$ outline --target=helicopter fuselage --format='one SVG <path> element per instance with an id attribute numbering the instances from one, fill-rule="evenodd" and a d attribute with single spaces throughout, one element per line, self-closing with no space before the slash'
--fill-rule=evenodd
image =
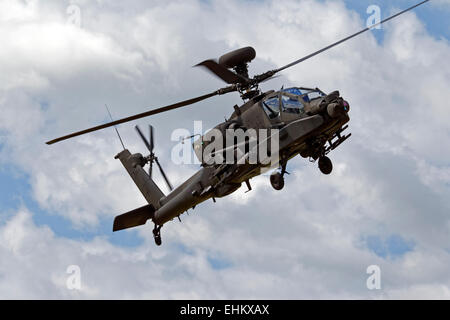
<path id="1" fill-rule="evenodd" d="M 116 128 L 117 134 L 124 148 L 116 157 L 120 160 L 149 204 L 118 216 L 114 220 L 113 231 L 129 228 L 144 224 L 150 219 L 154 222 L 153 236 L 157 245 L 161 245 L 160 230 L 163 224 L 210 198 L 223 197 L 237 190 L 244 182 L 251 191 L 250 179 L 274 167 L 280 167 L 280 172 L 271 173 L 270 181 L 273 188 L 280 191 L 283 187 L 287 161 L 298 154 L 314 162 L 318 159 L 318 167 L 323 174 L 330 174 L 333 168 L 331 160 L 326 156 L 352 135 L 341 134 L 347 128 L 349 105 L 336 90 L 327 95 L 318 89 L 298 88 L 291 88 L 261 93 L 258 85 L 273 78 L 283 71 L 316 56 L 430 1 L 424 0 L 408 8 L 329 45 L 281 67 L 249 77 L 248 65 L 256 56 L 256 51 L 251 46 L 237 49 L 223 55 L 218 59 L 208 59 L 196 65 L 203 67 L 228 85 L 206 94 L 116 120 L 111 118 L 111 122 L 68 134 L 46 142 L 49 145 L 85 134 L 131 121 L 191 105 L 215 96 L 238 92 L 243 100 L 249 100 L 241 106 L 235 106 L 235 111 L 230 118 L 201 137 L 194 145 L 194 150 L 203 166 L 199 171 L 166 196 L 163 193 L 151 178 L 152 164 L 156 163 L 170 191 L 172 187 L 154 152 L 153 128 L 150 124 L 149 141 L 136 125 L 136 129 L 150 153 L 146 158 L 139 154 L 132 154 L 126 149 Z M 253 130 L 260 131 L 234 144 L 234 135 L 232 145 L 227 145 L 229 131 L 248 133 Z M 259 151 L 259 146 L 265 146 L 268 154 L 254 152 Z M 215 147 L 218 141 L 225 142 L 225 147 Z M 256 154 L 260 162 L 253 162 L 251 156 Z M 142 168 L 149 163 L 149 174 Z M 211 139 L 218 131 L 221 138 Z M 224 155 L 226 161 L 216 161 Z M 260 161 L 270 157 L 271 162 Z M 233 161 L 228 161 L 230 153 Z M 268 144 L 268 140 L 276 145 Z"/>
<path id="2" fill-rule="evenodd" d="M 309 102 L 304 101 L 304 112 L 296 114 L 283 111 L 282 105 L 280 105 L 280 114 L 276 117 L 270 118 L 263 109 L 263 102 L 276 96 L 281 100 L 282 92 L 269 91 L 258 96 L 239 107 L 235 107 L 235 111 L 228 120 L 214 127 L 222 132 L 232 126 L 244 130 L 249 128 L 258 129 L 277 129 L 279 141 L 279 165 L 285 167 L 288 160 L 299 154 L 305 158 L 310 158 L 314 161 L 332 149 L 348 137 L 340 135 L 349 119 L 348 113 L 349 109 L 348 104 L 335 92 Z M 156 224 L 162 225 L 204 201 L 227 196 L 240 188 L 243 182 L 250 186 L 249 180 L 271 169 L 269 165 L 242 163 L 226 163 L 210 165 L 203 163 L 200 170 L 169 194 L 160 199 L 156 206 L 153 219 Z M 207 133 L 194 144 L 194 148 L 202 143 L 204 151 L 208 141 Z M 330 143 L 327 149 L 326 143 Z"/>

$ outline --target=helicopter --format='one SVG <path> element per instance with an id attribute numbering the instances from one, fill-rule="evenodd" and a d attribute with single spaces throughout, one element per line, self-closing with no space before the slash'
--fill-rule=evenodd
<path id="1" fill-rule="evenodd" d="M 148 140 L 137 125 L 135 129 L 149 151 L 148 157 L 138 153 L 132 154 L 126 147 L 114 157 L 119 159 L 146 200 L 149 204 L 115 217 L 113 225 L 113 232 L 146 224 L 149 219 L 154 223 L 153 234 L 156 245 L 161 245 L 161 229 L 163 225 L 207 200 L 224 197 L 236 191 L 245 183 L 249 192 L 251 188 L 250 179 L 273 167 L 273 162 L 268 163 L 263 161 L 251 162 L 248 157 L 261 145 L 266 144 L 266 158 L 276 154 L 276 169 L 270 176 L 270 183 L 275 190 L 281 190 L 284 186 L 284 178 L 288 161 L 298 155 L 318 164 L 319 170 L 326 175 L 332 173 L 333 165 L 328 155 L 352 135 L 343 133 L 348 128 L 350 105 L 337 90 L 327 94 L 318 88 L 294 87 L 273 91 L 262 92 L 259 88 L 259 84 L 271 79 L 280 72 L 311 58 L 382 24 L 429 1 L 425 0 L 360 31 L 280 68 L 249 77 L 248 65 L 256 56 L 256 51 L 251 47 L 244 47 L 222 55 L 218 60 L 212 59 L 206 60 L 196 65 L 204 68 L 229 85 L 201 96 L 113 121 L 71 134 L 46 142 L 48 145 L 84 134 L 141 118 L 187 106 L 215 96 L 238 91 L 244 102 L 241 106 L 236 105 L 230 117 L 193 142 L 192 146 L 201 164 L 201 168 L 187 180 L 174 189 L 154 152 L 154 129 L 150 125 Z M 238 144 L 233 137 L 231 145 L 227 144 L 225 148 L 209 148 L 212 143 L 222 139 L 226 142 L 230 132 L 238 131 L 245 133 L 255 129 L 266 130 L 266 134 L 257 133 Z M 165 182 L 170 190 L 170 194 L 164 194 L 152 178 L 153 164 L 158 167 Z M 231 154 L 234 161 L 210 161 L 224 158 L 225 154 Z M 212 137 L 211 132 L 222 134 L 222 138 Z M 274 147 L 267 142 L 275 139 L 277 143 Z M 148 164 L 148 173 L 143 169 Z"/>

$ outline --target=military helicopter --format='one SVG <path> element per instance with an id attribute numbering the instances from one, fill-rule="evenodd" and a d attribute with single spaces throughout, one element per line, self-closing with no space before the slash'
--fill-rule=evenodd
<path id="1" fill-rule="evenodd" d="M 327 94 L 317 88 L 294 87 L 274 91 L 260 92 L 259 84 L 272 78 L 278 73 L 315 56 L 425 3 L 430 0 L 426 0 L 311 54 L 277 69 L 249 77 L 248 64 L 257 56 L 252 46 L 238 49 L 221 56 L 218 61 L 211 59 L 202 62 L 197 65 L 205 68 L 228 84 L 228 86 L 198 97 L 148 111 L 67 135 L 47 142 L 51 144 L 90 132 L 113 126 L 130 121 L 190 105 L 217 95 L 238 92 L 245 103 L 240 106 L 235 105 L 233 114 L 225 121 L 217 125 L 215 129 L 227 136 L 228 130 L 237 128 L 243 131 L 257 129 L 275 130 L 279 144 L 277 150 L 269 150 L 269 153 L 277 152 L 279 168 L 270 176 L 270 182 L 274 189 L 279 190 L 283 189 L 287 163 L 290 159 L 298 155 L 313 162 L 317 160 L 320 171 L 325 174 L 331 174 L 333 166 L 327 155 L 349 138 L 352 134 L 342 134 L 348 127 L 350 106 L 337 90 Z M 201 163 L 201 169 L 174 190 L 154 152 L 154 138 L 153 127 L 149 126 L 149 140 L 145 137 L 142 131 L 136 126 L 137 131 L 150 153 L 147 157 L 139 153 L 133 154 L 126 148 L 115 156 L 121 162 L 149 204 L 115 217 L 113 227 L 113 232 L 145 224 L 150 219 L 154 224 L 153 234 L 156 245 L 161 245 L 161 228 L 165 223 L 178 217 L 189 209 L 207 200 L 227 196 L 240 188 L 243 182 L 251 190 L 250 179 L 260 174 L 262 168 L 269 165 L 260 163 L 249 163 L 246 158 L 250 152 L 248 141 L 239 147 L 235 144 L 230 148 L 236 161 L 237 149 L 245 151 L 239 153 L 241 161 L 208 164 L 204 159 L 204 152 L 211 141 L 207 133 L 193 143 L 194 150 Z M 155 162 L 171 192 L 165 195 L 152 179 L 152 169 Z M 257 146 L 273 136 L 269 133 L 264 139 L 260 134 L 256 136 Z M 212 151 L 209 155 L 224 153 L 224 149 Z M 149 173 L 142 168 L 149 163 Z"/>

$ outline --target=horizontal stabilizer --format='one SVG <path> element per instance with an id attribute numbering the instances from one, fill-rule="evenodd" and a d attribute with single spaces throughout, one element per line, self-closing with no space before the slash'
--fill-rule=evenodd
<path id="1" fill-rule="evenodd" d="M 116 231 L 134 227 L 145 224 L 148 219 L 152 219 L 154 215 L 154 211 L 153 206 L 149 205 L 144 206 L 128 212 L 118 216 L 116 216 L 114 220 L 113 231 Z"/>

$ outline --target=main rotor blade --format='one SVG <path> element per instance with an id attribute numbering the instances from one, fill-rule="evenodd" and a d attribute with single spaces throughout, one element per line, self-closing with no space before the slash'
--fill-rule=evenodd
<path id="1" fill-rule="evenodd" d="M 152 153 L 152 149 L 150 144 L 145 137 L 141 131 L 139 127 L 139 126 L 136 125 L 135 128 L 137 132 L 143 141 L 147 148 L 150 152 L 151 153 Z"/>
<path id="2" fill-rule="evenodd" d="M 384 23 L 388 21 L 421 5 L 431 0 L 425 0 L 413 6 L 385 19 L 380 22 L 375 24 L 360 31 L 343 39 L 315 52 L 295 61 L 284 66 L 278 69 L 272 71 L 270 72 L 274 74 L 278 72 L 286 69 L 313 57 L 344 42 L 351 39 Z"/>
<path id="3" fill-rule="evenodd" d="M 73 133 L 67 135 L 50 141 L 45 143 L 49 145 L 74 137 L 109 127 L 141 118 L 160 113 L 175 109 L 196 103 L 214 96 L 229 93 L 237 90 L 237 86 L 233 85 L 232 86 L 226 87 L 205 95 L 183 101 L 163 107 L 155 109 L 131 116 L 114 121 L 87 129 Z"/>
<path id="4" fill-rule="evenodd" d="M 206 60 L 194 66 L 202 66 L 206 68 L 212 73 L 224 81 L 229 84 L 233 84 L 237 83 L 244 84 L 248 82 L 249 80 L 229 70 L 225 67 L 217 63 L 216 61 L 212 60 Z"/>
<path id="5" fill-rule="evenodd" d="M 173 188 L 167 177 L 160 164 L 157 158 L 155 158 L 155 161 L 165 181 L 167 185 L 171 192 L 173 189 Z"/>

